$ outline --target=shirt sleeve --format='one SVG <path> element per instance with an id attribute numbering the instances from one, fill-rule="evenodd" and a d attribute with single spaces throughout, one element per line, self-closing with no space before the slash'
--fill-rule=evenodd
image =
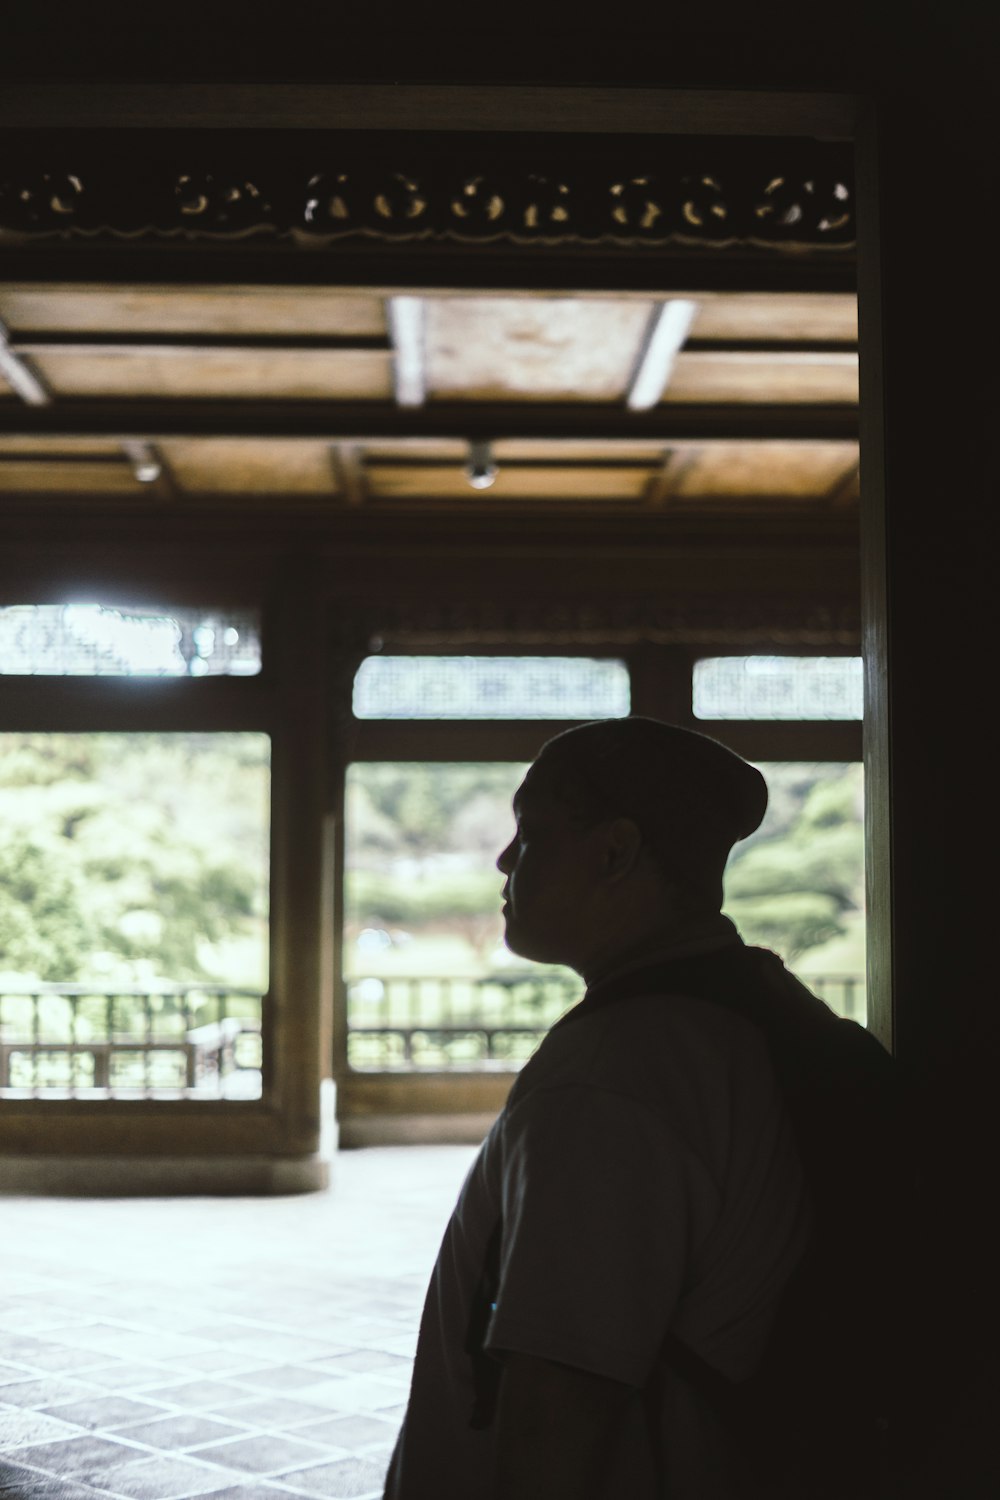
<path id="1" fill-rule="evenodd" d="M 485 1344 L 492 1352 L 513 1351 L 563 1363 L 639 1387 L 645 1383 L 678 1304 L 693 1246 L 716 1213 L 720 1194 L 706 1165 L 671 1126 L 651 1108 L 612 1091 L 571 1085 L 533 1091 L 509 1114 L 503 1139 L 503 1230 L 499 1289 Z"/>

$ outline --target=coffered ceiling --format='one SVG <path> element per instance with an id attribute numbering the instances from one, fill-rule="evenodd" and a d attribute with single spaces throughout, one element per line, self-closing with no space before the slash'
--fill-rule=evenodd
<path id="1" fill-rule="evenodd" d="M 393 287 L 62 283 L 0 283 L 0 505 L 6 510 L 52 506 L 144 508 L 499 512 L 683 510 L 704 513 L 805 513 L 857 505 L 857 341 L 855 297 L 847 291 L 686 291 L 681 295 Z"/>

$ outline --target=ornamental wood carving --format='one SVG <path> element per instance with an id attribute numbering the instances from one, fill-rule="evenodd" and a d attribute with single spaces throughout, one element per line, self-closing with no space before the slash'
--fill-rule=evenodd
<path id="1" fill-rule="evenodd" d="M 549 137 L 532 155 L 522 143 L 439 145 L 401 134 L 375 152 L 339 137 L 241 142 L 241 132 L 174 137 L 91 141 L 82 137 L 26 142 L 24 136 L 0 139 L 0 237 L 15 241 L 39 237 L 232 240 L 263 237 L 319 245 L 368 236 L 387 241 L 438 240 L 477 243 L 584 245 L 749 244 L 770 247 L 848 248 L 855 239 L 851 154 L 838 144 L 793 141 L 727 142 L 724 138 L 625 140 L 610 151 L 605 137 L 589 153 L 578 139 L 562 148 Z"/>

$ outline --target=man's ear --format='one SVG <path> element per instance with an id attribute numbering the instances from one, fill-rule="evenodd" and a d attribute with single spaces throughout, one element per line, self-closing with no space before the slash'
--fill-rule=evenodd
<path id="1" fill-rule="evenodd" d="M 636 865 L 642 846 L 642 836 L 636 823 L 628 817 L 617 817 L 607 825 L 603 847 L 604 873 L 609 879 L 617 881 L 628 875 Z"/>

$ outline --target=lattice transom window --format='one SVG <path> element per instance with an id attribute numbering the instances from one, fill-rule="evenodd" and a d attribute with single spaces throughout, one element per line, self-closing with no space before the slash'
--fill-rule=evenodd
<path id="1" fill-rule="evenodd" d="M 628 669 L 622 661 L 579 657 L 535 656 L 386 656 L 371 656 L 362 663 L 355 680 L 353 713 L 360 719 L 586 719 L 624 716 L 630 712 L 630 689 Z"/>
<path id="2" fill-rule="evenodd" d="M 707 658 L 695 663 L 693 682 L 693 710 L 696 717 L 705 720 L 860 720 L 863 716 L 863 666 L 861 657 L 789 656 L 750 655 Z"/>
<path id="3" fill-rule="evenodd" d="M 12 675 L 163 677 L 246 676 L 258 674 L 261 668 L 259 620 L 255 612 L 200 609 L 136 610 L 109 607 L 96 603 L 0 606 L 0 673 Z"/>

